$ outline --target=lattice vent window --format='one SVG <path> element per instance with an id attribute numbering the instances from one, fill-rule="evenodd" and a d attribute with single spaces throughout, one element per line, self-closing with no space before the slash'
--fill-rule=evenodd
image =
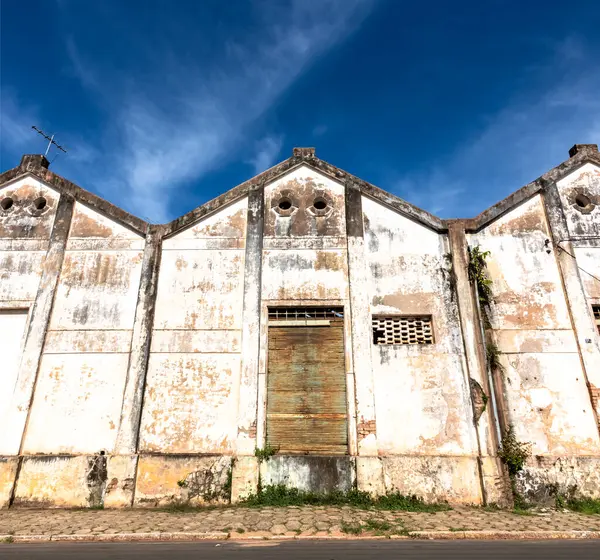
<path id="1" fill-rule="evenodd" d="M 339 307 L 307 307 L 274 307 L 268 309 L 268 316 L 270 320 L 299 320 L 322 319 L 329 319 L 331 320 L 343 318 L 343 308 Z"/>
<path id="2" fill-rule="evenodd" d="M 433 337 L 432 320 L 430 316 L 374 316 L 372 319 L 373 343 L 377 345 L 394 345 L 417 344 L 433 344 Z"/>
<path id="3" fill-rule="evenodd" d="M 599 334 L 600 334 L 600 305 L 592 305 L 593 312 L 595 321 Z"/>

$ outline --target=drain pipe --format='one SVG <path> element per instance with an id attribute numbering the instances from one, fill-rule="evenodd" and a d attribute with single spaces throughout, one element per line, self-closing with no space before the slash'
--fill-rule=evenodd
<path id="1" fill-rule="evenodd" d="M 495 390 L 491 368 L 488 366 L 487 353 L 487 349 L 485 333 L 482 322 L 482 314 L 477 287 L 475 284 L 475 300 L 482 343 L 484 347 L 485 368 L 487 376 L 490 393 L 490 398 L 492 405 L 492 411 L 498 442 L 499 446 L 502 441 L 502 437 L 498 412 Z"/>

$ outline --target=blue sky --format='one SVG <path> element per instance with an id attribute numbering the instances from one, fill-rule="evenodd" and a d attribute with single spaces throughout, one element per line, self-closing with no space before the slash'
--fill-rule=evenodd
<path id="1" fill-rule="evenodd" d="M 139 216 L 158 223 L 173 219 L 289 156 L 293 146 L 315 146 L 319 157 L 442 217 L 471 217 L 567 158 L 571 144 L 600 143 L 600 2 L 583 0 L 578 2 L 489 0 L 482 2 L 401 2 L 397 0 L 261 0 L 143 1 L 11 0 L 1 3 L 1 170 L 16 166 L 21 154 L 44 152 L 44 141 L 30 130 L 33 124 L 55 134 L 70 152 L 53 160 L 51 169 Z"/>

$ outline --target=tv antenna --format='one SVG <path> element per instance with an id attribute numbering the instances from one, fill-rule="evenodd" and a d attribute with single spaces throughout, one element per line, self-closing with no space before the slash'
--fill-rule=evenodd
<path id="1" fill-rule="evenodd" d="M 44 155 L 46 157 L 52 145 L 55 145 L 57 149 L 65 153 L 67 153 L 67 151 L 54 140 L 55 135 L 50 136 L 46 135 L 43 131 L 39 129 L 35 126 L 32 126 L 32 130 L 33 129 L 38 133 L 44 137 L 49 142 Z"/>

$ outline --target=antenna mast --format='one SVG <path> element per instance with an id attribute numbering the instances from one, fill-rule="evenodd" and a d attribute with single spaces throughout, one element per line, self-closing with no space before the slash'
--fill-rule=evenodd
<path id="1" fill-rule="evenodd" d="M 54 140 L 54 134 L 51 136 L 46 135 L 43 131 L 39 129 L 35 126 L 32 126 L 32 130 L 33 129 L 47 140 L 49 141 L 46 151 L 44 155 L 46 157 L 52 145 L 54 145 L 61 151 L 65 153 L 67 153 L 67 151 Z"/>

